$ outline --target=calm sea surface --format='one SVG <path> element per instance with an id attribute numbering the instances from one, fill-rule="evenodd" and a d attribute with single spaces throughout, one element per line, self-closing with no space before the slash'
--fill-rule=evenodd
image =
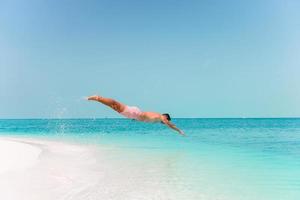
<path id="1" fill-rule="evenodd" d="M 0 120 L 0 135 L 6 136 L 31 137 L 64 141 L 103 146 L 111 146 L 124 150 L 124 162 L 131 162 L 142 163 L 151 162 L 155 164 L 153 175 L 162 177 L 161 182 L 152 184 L 171 185 L 172 192 L 180 199 L 212 199 L 275 200 L 293 200 L 300 199 L 300 119 L 292 118 L 280 118 L 276 119 L 174 119 L 173 122 L 185 132 L 188 137 L 181 137 L 175 132 L 161 124 L 149 124 L 123 119 L 44 119 L 22 120 Z M 156 175 L 156 167 L 164 170 L 163 174 L 161 169 Z M 146 165 L 145 170 L 150 170 Z M 143 180 L 147 182 L 152 180 Z"/>

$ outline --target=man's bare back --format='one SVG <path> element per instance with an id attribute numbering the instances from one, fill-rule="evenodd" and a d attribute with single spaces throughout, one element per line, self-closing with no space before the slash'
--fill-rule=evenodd
<path id="1" fill-rule="evenodd" d="M 142 112 L 141 116 L 141 120 L 139 121 L 150 122 L 161 122 L 162 120 L 162 115 L 160 113 L 152 112 Z"/>
<path id="2" fill-rule="evenodd" d="M 100 96 L 95 95 L 87 98 L 89 100 L 91 100 L 99 102 L 110 107 L 125 117 L 136 120 L 146 122 L 160 122 L 175 130 L 182 135 L 186 135 L 181 130 L 177 128 L 174 124 L 170 122 L 171 120 L 169 114 L 162 114 L 155 112 L 145 112 L 141 111 L 138 107 L 133 106 L 129 106 L 119 102 L 113 99 L 107 98 Z"/>

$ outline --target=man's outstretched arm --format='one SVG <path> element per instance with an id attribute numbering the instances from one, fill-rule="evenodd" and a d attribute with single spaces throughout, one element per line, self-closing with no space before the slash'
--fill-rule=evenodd
<path id="1" fill-rule="evenodd" d="M 163 121 L 164 123 L 165 124 L 172 129 L 176 131 L 183 136 L 186 136 L 183 131 L 182 131 L 169 121 L 167 120 Z"/>

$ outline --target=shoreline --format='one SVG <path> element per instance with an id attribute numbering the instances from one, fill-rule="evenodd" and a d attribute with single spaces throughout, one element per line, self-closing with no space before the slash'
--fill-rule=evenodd
<path id="1" fill-rule="evenodd" d="M 170 162 L 163 157 L 158 159 L 154 162 L 145 158 L 141 158 L 139 152 L 131 151 L 124 152 L 124 149 L 108 146 L 100 146 L 71 143 L 64 141 L 42 139 L 17 137 L 6 137 L 0 137 L 0 141 L 3 145 L 1 151 L 7 153 L 0 157 L 0 163 L 4 163 L 9 156 L 14 157 L 13 161 L 6 168 L 12 167 L 0 174 L 0 195 L 1 199 L 12 200 L 23 200 L 24 196 L 28 200 L 36 200 L 71 199 L 75 200 L 86 199 L 146 199 L 181 199 L 172 188 L 176 186 L 167 184 L 171 180 L 168 163 Z M 17 154 L 10 154 L 10 151 L 17 152 Z M 18 169 L 11 166 L 22 166 Z M 25 158 L 20 159 L 21 155 Z"/>
<path id="2" fill-rule="evenodd" d="M 73 193 L 80 191 L 80 187 L 84 187 L 85 184 L 81 184 L 80 181 L 89 176 L 87 176 L 90 167 L 93 163 L 93 149 L 78 145 L 65 142 L 44 139 L 40 139 L 10 136 L 0 137 L 0 195 L 1 199 L 12 200 L 19 200 L 26 199 L 30 200 L 67 199 L 73 197 Z"/>

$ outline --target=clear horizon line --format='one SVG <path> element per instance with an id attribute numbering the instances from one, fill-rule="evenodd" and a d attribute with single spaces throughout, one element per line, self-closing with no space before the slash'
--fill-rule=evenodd
<path id="1" fill-rule="evenodd" d="M 300 119 L 300 117 L 177 117 L 175 118 L 171 118 L 174 119 Z M 0 120 L 66 120 L 85 119 L 123 119 L 125 120 L 129 118 L 109 117 L 97 117 L 95 118 L 91 117 L 87 118 L 89 117 L 69 118 L 54 118 L 48 117 L 50 118 L 0 118 Z"/>

